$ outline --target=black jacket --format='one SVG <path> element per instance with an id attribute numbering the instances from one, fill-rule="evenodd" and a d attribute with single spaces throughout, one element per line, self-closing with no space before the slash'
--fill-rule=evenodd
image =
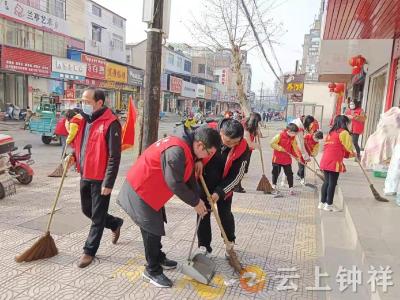
<path id="1" fill-rule="evenodd" d="M 120 121 L 116 120 L 111 123 L 109 128 L 106 134 L 106 140 L 108 148 L 108 159 L 105 177 L 103 181 L 103 186 L 107 188 L 113 188 L 116 179 L 118 174 L 121 157 L 121 133 L 122 131 Z M 89 116 L 81 112 L 82 117 L 90 124 L 102 115 L 106 111 L 107 107 L 105 107 L 95 112 L 94 112 L 92 116 Z M 86 180 L 85 178 L 82 179 Z M 85 130 L 85 128 L 82 129 Z"/>

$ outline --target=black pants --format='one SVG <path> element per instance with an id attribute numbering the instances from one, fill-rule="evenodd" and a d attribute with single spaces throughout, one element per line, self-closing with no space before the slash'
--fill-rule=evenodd
<path id="1" fill-rule="evenodd" d="M 360 151 L 359 140 L 359 136 L 361 135 L 357 134 L 354 134 L 353 132 L 352 137 L 353 145 L 354 145 L 358 158 L 360 155 Z"/>
<path id="2" fill-rule="evenodd" d="M 323 203 L 327 203 L 328 205 L 332 205 L 333 203 L 334 196 L 335 192 L 335 187 L 336 187 L 340 172 L 324 171 L 324 175 L 325 179 L 321 189 L 321 202 Z"/>
<path id="3" fill-rule="evenodd" d="M 149 232 L 148 232 L 141 228 L 141 232 L 143 240 L 145 252 L 146 262 L 147 260 L 146 270 L 150 275 L 154 276 L 162 274 L 163 270 L 161 264 L 165 260 L 166 256 L 165 253 L 162 251 L 161 236 L 155 235 Z"/>
<path id="4" fill-rule="evenodd" d="M 272 181 L 275 186 L 277 183 L 278 178 L 281 172 L 282 167 L 287 178 L 289 186 L 289 188 L 292 188 L 293 186 L 293 173 L 291 165 L 284 165 L 274 164 L 273 162 L 272 167 L 273 165 L 272 172 Z"/>
<path id="5" fill-rule="evenodd" d="M 93 256 L 95 256 L 100 244 L 104 229 L 105 228 L 111 229 L 113 231 L 117 229 L 122 223 L 122 219 L 112 216 L 108 214 L 108 209 L 111 195 L 105 196 L 101 196 L 102 182 L 94 182 L 83 180 L 80 183 L 81 205 L 82 211 L 86 216 L 92 220 L 92 222 L 87 240 L 84 247 L 84 253 Z"/>
<path id="6" fill-rule="evenodd" d="M 217 203 L 218 213 L 220 217 L 222 225 L 229 241 L 234 243 L 236 238 L 235 235 L 235 226 L 234 217 L 231 211 L 232 201 L 232 197 L 226 199 L 220 199 Z M 210 212 L 201 220 L 199 226 L 197 234 L 198 236 L 198 247 L 203 246 L 209 248 L 211 244 L 212 238 L 211 224 L 210 215 L 214 213 Z M 206 203 L 207 208 L 210 209 L 209 203 Z"/>
<path id="7" fill-rule="evenodd" d="M 297 175 L 302 179 L 306 178 L 305 177 L 305 166 L 303 164 L 299 163 L 298 164 L 298 170 Z"/>

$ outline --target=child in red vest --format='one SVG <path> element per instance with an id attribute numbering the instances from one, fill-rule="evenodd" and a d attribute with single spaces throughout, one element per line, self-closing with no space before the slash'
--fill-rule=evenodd
<path id="1" fill-rule="evenodd" d="M 344 158 L 354 157 L 352 139 L 349 132 L 350 120 L 346 115 L 339 115 L 334 118 L 334 123 L 325 141 L 324 150 L 320 163 L 320 169 L 324 171 L 325 180 L 321 190 L 321 201 L 318 206 L 319 209 L 323 209 L 327 211 L 340 211 L 333 206 L 333 201 L 335 190 L 340 173 L 346 172 L 345 166 L 343 162 Z"/>
<path id="2" fill-rule="evenodd" d="M 295 195 L 293 188 L 293 173 L 291 163 L 292 165 L 292 156 L 302 159 L 299 149 L 296 142 L 295 138 L 299 130 L 298 126 L 292 123 L 290 123 L 282 132 L 274 137 L 271 141 L 271 146 L 274 150 L 272 160 L 272 178 L 273 188 L 276 189 L 276 184 L 282 168 L 283 168 L 285 174 L 289 185 L 289 195 Z"/>
<path id="3" fill-rule="evenodd" d="M 313 133 L 308 133 L 304 135 L 304 143 L 305 149 L 307 153 L 310 157 L 315 157 L 318 155 L 319 149 L 319 141 L 323 139 L 323 133 L 320 131 L 316 131 Z M 300 178 L 300 183 L 305 186 L 305 169 L 304 164 L 303 166 L 303 167 L 298 170 L 297 174 Z M 301 164 L 305 163 L 303 159 Z"/>

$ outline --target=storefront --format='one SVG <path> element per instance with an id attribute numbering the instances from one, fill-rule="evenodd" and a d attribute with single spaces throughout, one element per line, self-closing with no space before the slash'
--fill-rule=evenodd
<path id="1" fill-rule="evenodd" d="M 4 112 L 7 102 L 25 109 L 29 105 L 32 106 L 31 95 L 35 87 L 28 83 L 32 76 L 39 77 L 50 77 L 51 71 L 51 56 L 36 52 L 5 46 L 1 46 L 1 53 L 0 76 L 0 107 Z"/>
<path id="2" fill-rule="evenodd" d="M 198 101 L 198 105 L 196 108 L 192 108 L 201 111 L 203 114 L 205 111 L 205 97 L 206 89 L 205 85 L 197 84 L 196 95 L 196 97 Z"/>
<path id="3" fill-rule="evenodd" d="M 183 81 L 182 88 L 182 97 L 179 98 L 180 103 L 178 109 L 182 114 L 184 112 L 189 113 L 192 111 L 193 103 L 196 97 L 196 91 L 197 87 L 196 84 L 190 83 L 192 82 Z"/>

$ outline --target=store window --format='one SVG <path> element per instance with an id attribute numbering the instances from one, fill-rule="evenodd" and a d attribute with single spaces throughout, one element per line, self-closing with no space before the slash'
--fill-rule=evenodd
<path id="1" fill-rule="evenodd" d="M 96 16 L 100 17 L 102 16 L 102 12 L 101 8 L 95 5 L 92 5 L 92 14 Z"/>
<path id="2" fill-rule="evenodd" d="M 111 43 L 112 48 L 117 49 L 122 51 L 124 47 L 123 38 L 122 36 L 115 34 L 111 35 L 113 36 L 112 41 L 112 45 Z"/>
<path id="3" fill-rule="evenodd" d="M 185 59 L 184 66 L 184 71 L 189 72 L 191 72 L 192 64 L 190 61 L 186 60 Z"/>
<path id="4" fill-rule="evenodd" d="M 92 24 L 92 40 L 94 41 L 101 42 L 101 36 L 102 28 L 99 26 L 95 24 Z"/>

